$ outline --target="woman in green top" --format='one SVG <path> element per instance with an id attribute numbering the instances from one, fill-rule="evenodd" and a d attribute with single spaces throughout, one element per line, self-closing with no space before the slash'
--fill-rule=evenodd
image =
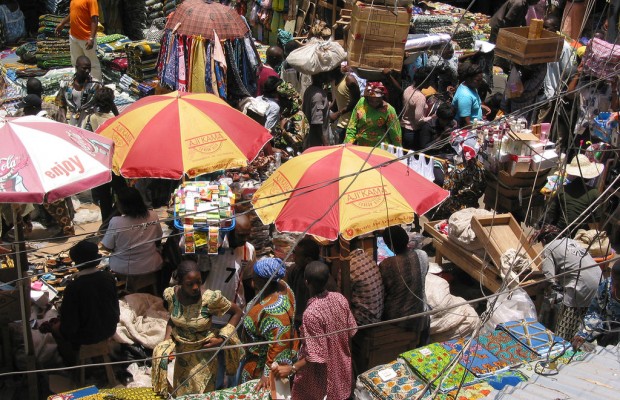
<path id="1" fill-rule="evenodd" d="M 364 96 L 357 104 L 353 110 L 347 129 L 344 143 L 352 143 L 364 146 L 374 146 L 382 142 L 398 146 L 401 146 L 402 140 L 402 136 L 400 124 L 397 114 L 394 108 L 384 100 L 387 92 L 382 83 L 376 82 L 369 82 L 365 89 Z"/>

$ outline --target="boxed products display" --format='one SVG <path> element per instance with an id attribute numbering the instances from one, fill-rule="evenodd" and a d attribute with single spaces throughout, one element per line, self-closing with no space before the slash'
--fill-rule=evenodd
<path id="1" fill-rule="evenodd" d="M 210 254 L 217 254 L 219 243 L 219 233 L 231 231 L 235 227 L 234 213 L 235 195 L 225 183 L 213 184 L 207 182 L 187 182 L 179 186 L 174 194 L 174 205 L 175 227 L 184 232 L 185 253 L 194 253 L 200 250 L 205 250 Z"/>

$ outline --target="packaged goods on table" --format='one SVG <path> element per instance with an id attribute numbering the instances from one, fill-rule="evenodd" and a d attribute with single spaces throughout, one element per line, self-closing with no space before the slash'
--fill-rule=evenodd
<path id="1" fill-rule="evenodd" d="M 205 252 L 209 254 L 217 254 L 219 244 L 222 239 L 220 233 L 231 231 L 235 227 L 234 213 L 235 195 L 225 183 L 213 184 L 207 182 L 188 182 L 183 184 L 175 191 L 174 202 L 175 228 L 184 231 L 185 247 L 185 253 Z"/>

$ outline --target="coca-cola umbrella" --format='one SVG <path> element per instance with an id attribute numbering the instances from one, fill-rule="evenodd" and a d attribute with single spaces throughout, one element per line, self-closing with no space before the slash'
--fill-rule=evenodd
<path id="1" fill-rule="evenodd" d="M 28 116 L 17 118 L 0 118 L 0 203 L 36 203 L 51 202 L 109 182 L 111 178 L 111 172 L 113 141 L 88 131 L 40 117 Z M 17 286 L 20 296 L 20 308 L 26 355 L 31 356 L 33 351 L 29 320 L 27 309 L 29 279 L 24 279 L 22 266 L 27 265 L 23 236 L 13 207 L 13 218 L 15 230 L 17 281 L 11 282 Z M 29 374 L 29 385 L 36 388 L 36 379 L 30 379 L 35 374 Z"/>
<path id="2" fill-rule="evenodd" d="M 0 203 L 35 203 L 52 202 L 111 181 L 111 172 L 113 141 L 86 130 L 40 117 L 29 116 L 25 117 L 0 119 Z"/>

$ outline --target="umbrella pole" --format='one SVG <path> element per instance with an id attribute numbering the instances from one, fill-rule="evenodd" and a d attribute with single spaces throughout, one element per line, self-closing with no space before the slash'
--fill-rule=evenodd
<path id="1" fill-rule="evenodd" d="M 30 282 L 23 280 L 23 273 L 22 266 L 27 260 L 25 250 L 25 244 L 23 241 L 23 226 L 19 222 L 18 209 L 12 204 L 13 219 L 15 236 L 15 242 L 14 249 L 16 252 L 16 265 L 18 281 L 17 285 L 18 287 L 20 299 L 20 308 L 24 346 L 26 358 L 27 370 L 34 370 L 36 367 L 35 359 L 33 353 L 33 345 L 29 311 L 30 298 L 25 285 Z M 36 374 L 30 373 L 28 376 L 29 399 L 38 399 L 38 393 L 37 378 Z"/>

